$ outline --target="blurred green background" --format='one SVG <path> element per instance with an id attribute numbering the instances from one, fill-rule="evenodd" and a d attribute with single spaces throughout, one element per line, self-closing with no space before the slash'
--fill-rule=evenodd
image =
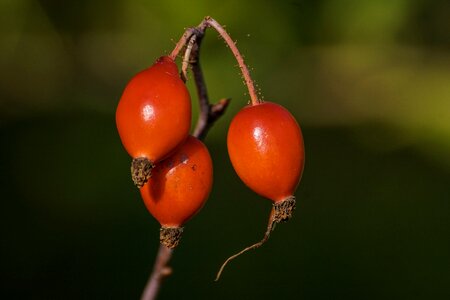
<path id="1" fill-rule="evenodd" d="M 0 161 L 1 299 L 137 299 L 150 273 L 158 246 L 158 223 L 148 214 L 129 178 L 129 158 L 118 139 L 113 116 L 124 85 L 136 72 L 152 64 L 157 57 L 169 53 L 186 27 L 197 25 L 206 14 L 225 24 L 247 61 L 265 99 L 281 103 L 294 114 L 303 128 L 307 157 L 304 175 L 296 195 L 299 199 L 295 216 L 289 223 L 278 226 L 267 245 L 230 263 L 219 284 L 212 281 L 225 257 L 262 238 L 271 203 L 253 194 L 240 182 L 231 167 L 226 150 L 225 136 L 231 117 L 249 100 L 233 57 L 214 32 L 209 30 L 202 46 L 201 57 L 211 99 L 233 97 L 231 107 L 206 138 L 215 166 L 215 182 L 208 204 L 186 227 L 182 242 L 171 261 L 175 273 L 164 283 L 159 299 L 450 299 L 450 2 L 445 0 L 386 0 L 198 1 L 0 0 Z M 194 108 L 197 113 L 196 94 L 190 81 Z"/>

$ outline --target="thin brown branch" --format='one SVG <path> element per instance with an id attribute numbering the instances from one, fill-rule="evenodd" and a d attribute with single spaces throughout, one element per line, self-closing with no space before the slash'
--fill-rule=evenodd
<path id="1" fill-rule="evenodd" d="M 252 79 L 248 68 L 244 61 L 243 57 L 237 47 L 235 43 L 225 29 L 214 19 L 208 16 L 207 15 L 197 27 L 193 28 L 188 28 L 177 43 L 173 51 L 171 52 L 170 57 L 173 59 L 175 59 L 180 51 L 188 44 L 192 36 L 195 35 L 201 39 L 203 36 L 206 28 L 214 28 L 224 40 L 232 52 L 236 59 L 241 70 L 244 79 L 248 89 L 252 104 L 255 105 L 261 102 L 258 97 L 257 92 Z"/>
<path id="2" fill-rule="evenodd" d="M 186 48 L 182 63 L 182 70 L 180 74 L 181 79 L 185 82 L 187 81 L 187 74 L 190 62 L 190 60 L 192 49 L 194 46 L 196 42 L 196 35 L 192 35 L 192 36 L 189 40 L 187 45 Z"/>
<path id="3" fill-rule="evenodd" d="M 162 283 L 164 279 L 170 275 L 172 271 L 168 264 L 172 256 L 173 250 L 168 248 L 163 245 L 160 245 L 152 273 L 148 280 L 140 300 L 150 300 L 155 299 L 158 293 Z"/>
<path id="4" fill-rule="evenodd" d="M 192 36 L 195 32 L 195 28 L 188 28 L 183 34 L 179 41 L 177 43 L 175 47 L 169 56 L 170 57 L 174 60 L 175 60 L 179 53 L 188 42 Z"/>
<path id="5" fill-rule="evenodd" d="M 210 104 L 208 93 L 202 70 L 200 63 L 200 47 L 204 33 L 203 29 L 203 34 L 197 37 L 197 41 L 192 50 L 191 63 L 198 97 L 200 108 L 200 112 L 193 135 L 202 140 L 205 138 L 210 128 L 215 122 L 225 111 L 231 99 L 228 98 L 219 100 L 219 102 L 215 104 Z"/>

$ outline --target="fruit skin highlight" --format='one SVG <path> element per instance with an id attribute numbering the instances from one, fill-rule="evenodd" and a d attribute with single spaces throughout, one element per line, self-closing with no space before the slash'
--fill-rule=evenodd
<path id="1" fill-rule="evenodd" d="M 212 187 L 213 177 L 213 169 L 211 157 L 205 145 L 199 140 L 194 137 L 189 136 L 183 144 L 179 146 L 173 154 L 156 165 L 148 182 L 140 190 L 142 198 L 148 210 L 161 225 L 160 238 L 161 243 L 169 248 L 173 248 L 178 245 L 181 234 L 183 230 L 182 226 L 202 208 L 208 197 Z"/>
<path id="2" fill-rule="evenodd" d="M 120 138 L 126 150 L 133 159 L 132 168 L 132 179 L 139 188 L 150 178 L 153 165 L 166 157 L 188 137 L 191 121 L 191 101 L 189 93 L 184 83 L 180 78 L 176 64 L 169 56 L 162 56 L 152 66 L 135 75 L 126 86 L 118 105 L 116 112 L 116 123 Z"/>
<path id="3" fill-rule="evenodd" d="M 242 181 L 251 189 L 258 194 L 271 200 L 275 203 L 285 200 L 293 195 L 301 178 L 304 167 L 304 161 L 305 157 L 303 137 L 299 126 L 294 117 L 283 107 L 277 104 L 269 102 L 263 102 L 259 104 L 246 106 L 233 118 L 228 131 L 227 142 L 229 157 L 236 172 Z"/>

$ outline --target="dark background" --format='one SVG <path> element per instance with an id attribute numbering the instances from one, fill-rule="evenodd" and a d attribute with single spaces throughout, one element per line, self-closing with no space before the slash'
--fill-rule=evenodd
<path id="1" fill-rule="evenodd" d="M 296 195 L 299 203 L 293 219 L 277 228 L 267 245 L 230 263 L 218 284 L 212 280 L 225 257 L 262 238 L 271 203 L 250 192 L 237 178 L 227 156 L 225 135 L 232 116 L 249 100 L 232 55 L 213 31 L 208 31 L 202 49 L 202 61 L 211 98 L 233 97 L 231 107 L 205 140 L 214 160 L 215 180 L 211 197 L 201 212 L 186 225 L 184 237 L 172 260 L 174 272 L 161 289 L 160 299 L 450 299 L 450 4 L 447 0 L 387 0 L 197 1 L 99 1 L 1 0 L 0 5 L 0 172 L 1 299 L 138 299 L 149 273 L 158 247 L 158 224 L 147 212 L 129 177 L 129 158 L 121 144 L 115 128 L 114 111 L 126 82 L 138 71 L 152 64 L 157 57 L 170 52 L 185 27 L 197 25 L 206 14 L 225 24 L 252 69 L 252 73 L 265 98 L 289 108 L 303 128 L 307 155 L 304 175 Z M 197 113 L 196 96 L 190 79 L 194 108 Z"/>

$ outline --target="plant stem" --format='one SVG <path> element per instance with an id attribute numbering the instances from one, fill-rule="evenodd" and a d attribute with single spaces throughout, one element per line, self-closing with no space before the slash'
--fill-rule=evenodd
<path id="1" fill-rule="evenodd" d="M 228 98 L 219 100 L 216 104 L 210 104 L 209 98 L 206 85 L 200 63 L 200 47 L 206 27 L 204 27 L 202 31 L 197 31 L 202 34 L 197 35 L 196 44 L 192 47 L 191 58 L 190 59 L 196 87 L 200 108 L 200 112 L 195 129 L 194 130 L 193 135 L 202 140 L 205 138 L 210 128 L 215 122 L 225 111 L 231 99 Z"/>
<path id="2" fill-rule="evenodd" d="M 214 19 L 208 16 L 196 27 L 194 28 L 188 28 L 177 43 L 174 49 L 169 56 L 175 60 L 175 59 L 184 46 L 188 44 L 192 36 L 195 35 L 199 38 L 199 36 L 203 36 L 205 29 L 209 27 L 214 28 L 225 41 L 235 57 L 237 61 L 248 89 L 251 100 L 252 105 L 256 105 L 262 102 L 258 97 L 255 87 L 248 68 L 245 63 L 243 57 L 239 51 L 235 43 L 223 27 Z"/>
<path id="3" fill-rule="evenodd" d="M 210 17 L 206 17 L 205 22 L 210 26 L 216 30 L 219 34 L 225 41 L 235 57 L 238 63 L 242 73 L 243 77 L 248 88 L 249 94 L 251 99 L 252 105 L 256 105 L 261 102 L 258 97 L 254 84 L 247 66 L 246 65 L 243 58 L 238 49 L 235 43 L 228 34 L 225 30 L 217 21 Z"/>
<path id="4" fill-rule="evenodd" d="M 185 82 L 187 81 L 187 75 L 188 69 L 190 62 L 190 60 L 192 49 L 194 46 L 195 45 L 197 36 L 196 35 L 192 35 L 188 42 L 183 59 L 182 64 L 182 70 L 180 75 L 181 79 Z"/>
<path id="5" fill-rule="evenodd" d="M 168 264 L 171 258 L 173 251 L 174 250 L 170 249 L 163 245 L 160 245 L 156 258 L 153 270 L 148 280 L 140 300 L 151 300 L 156 299 L 163 280 L 170 275 L 172 271 Z"/>
<path id="6" fill-rule="evenodd" d="M 195 29 L 196 28 L 188 28 L 184 33 L 169 56 L 171 59 L 175 60 L 178 55 L 178 54 L 182 49 L 188 42 L 194 33 Z"/>

